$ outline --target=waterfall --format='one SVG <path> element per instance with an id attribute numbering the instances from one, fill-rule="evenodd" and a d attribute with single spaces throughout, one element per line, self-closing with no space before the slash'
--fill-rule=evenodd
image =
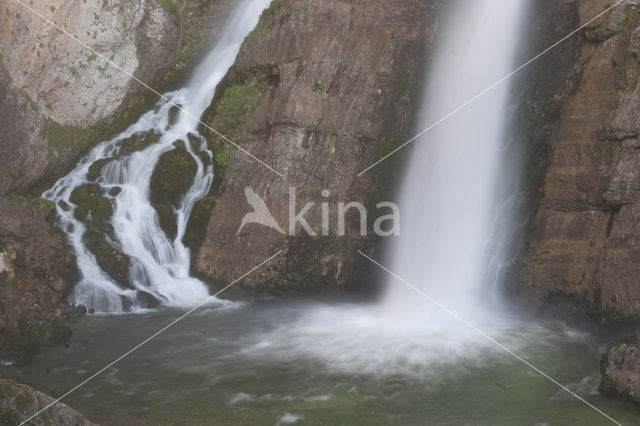
<path id="1" fill-rule="evenodd" d="M 70 297 L 70 303 L 105 313 L 137 310 L 160 303 L 182 306 L 194 305 L 209 297 L 206 284 L 190 276 L 190 251 L 182 242 L 193 205 L 208 194 L 214 177 L 213 156 L 199 130 L 199 119 L 210 104 L 216 88 L 234 62 L 243 40 L 256 25 L 263 10 L 269 6 L 271 0 L 244 0 L 239 2 L 212 50 L 195 71 L 187 87 L 164 95 L 171 103 L 161 99 L 155 109 L 143 114 L 138 121 L 113 139 L 99 144 L 88 153 L 68 175 L 60 179 L 43 197 L 55 202 L 61 225 L 76 255 L 80 278 Z M 172 206 L 175 223 L 175 236 L 169 237 L 160 225 L 159 217 L 150 198 L 150 185 L 153 173 L 162 155 L 180 147 L 196 170 L 189 188 Z M 86 245 L 89 237 L 100 241 L 102 250 L 107 249 L 110 258 L 129 258 L 124 279 L 119 280 L 101 268 L 98 255 Z M 88 207 L 77 202 L 82 197 L 89 199 Z M 113 211 L 112 215 L 104 220 L 103 216 Z M 172 103 L 180 105 L 183 110 L 178 110 Z"/>
<path id="2" fill-rule="evenodd" d="M 391 270 L 453 311 L 467 318 L 477 318 L 482 315 L 483 293 L 491 289 L 498 277 L 500 267 L 509 255 L 506 242 L 515 228 L 513 190 L 518 168 L 509 152 L 508 123 L 510 102 L 508 81 L 502 83 L 415 141 L 401 187 L 399 202 L 402 215 L 402 234 L 392 245 Z M 526 0 L 456 0 L 449 5 L 444 17 L 443 28 L 427 79 L 419 119 L 419 129 L 425 128 L 460 106 L 511 72 L 514 66 Z M 390 280 L 384 300 L 385 310 L 396 319 L 414 321 L 421 316 L 435 327 L 457 321 L 396 280 Z M 505 198 L 507 188 L 511 188 L 511 198 Z"/>

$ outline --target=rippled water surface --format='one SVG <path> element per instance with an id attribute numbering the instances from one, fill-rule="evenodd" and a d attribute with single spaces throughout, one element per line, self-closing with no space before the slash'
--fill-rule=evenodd
<path id="1" fill-rule="evenodd" d="M 508 425 L 562 424 L 591 425 L 608 424 L 603 417 L 486 340 L 472 335 L 459 339 L 469 329 L 456 323 L 432 328 L 388 320 L 375 304 L 323 302 L 289 298 L 263 300 L 242 304 L 206 307 L 185 319 L 64 399 L 90 419 L 103 424 L 305 424 L 500 424 Z M 16 369 L 7 369 L 3 372 L 57 397 L 180 315 L 178 311 L 165 310 L 143 314 L 86 318 L 76 324 L 69 347 L 51 348 L 38 355 L 32 364 Z M 477 324 L 485 331 L 624 424 L 640 424 L 640 413 L 630 405 L 597 395 L 599 357 L 602 349 L 593 338 L 557 323 L 538 324 L 502 316 L 498 324 Z"/>

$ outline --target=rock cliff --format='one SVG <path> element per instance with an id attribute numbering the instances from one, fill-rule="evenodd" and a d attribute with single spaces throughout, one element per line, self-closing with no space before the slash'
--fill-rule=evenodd
<path id="1" fill-rule="evenodd" d="M 75 314 L 66 302 L 67 292 L 76 281 L 74 263 L 64 235 L 55 228 L 55 218 L 50 204 L 38 198 L 42 189 L 67 170 L 91 146 L 123 128 L 138 117 L 138 112 L 155 101 L 155 96 L 135 82 L 131 75 L 160 90 L 178 82 L 217 35 L 232 4 L 232 0 L 190 0 L 177 3 L 171 0 L 136 0 L 127 3 L 97 0 L 52 1 L 45 3 L 25 2 L 34 12 L 14 0 L 0 1 L 0 194 L 0 358 L 20 359 L 30 347 L 66 338 L 68 331 L 59 321 Z M 128 75 L 115 69 L 96 54 L 41 18 L 46 18 L 122 68 Z"/>
<path id="2" fill-rule="evenodd" d="M 210 43 L 221 27 L 231 1 L 190 0 L 181 6 L 171 0 L 136 0 L 124 6 L 120 1 L 82 0 L 67 1 L 59 0 L 30 6 L 40 17 L 14 0 L 5 0 L 0 6 L 0 95 L 2 99 L 0 114 L 4 131 L 0 138 L 0 166 L 4 172 L 0 180 L 0 194 L 13 191 L 23 191 L 66 170 L 91 144 L 100 141 L 136 118 L 136 106 L 147 103 L 153 96 L 130 76 L 137 78 L 158 90 L 176 79 Z M 47 19 L 77 39 L 72 38 L 42 19 Z M 122 72 L 108 64 L 98 54 L 117 64 Z"/>
<path id="3" fill-rule="evenodd" d="M 638 87 L 640 72 L 640 2 L 629 0 L 590 24 L 578 35 L 553 52 L 542 64 L 566 64 L 569 58 L 569 67 L 555 67 L 555 73 L 549 74 L 538 68 L 536 85 L 547 88 L 530 97 L 536 128 L 532 135 L 532 161 L 530 167 L 530 186 L 535 189 L 533 214 L 529 223 L 525 245 L 517 264 L 511 290 L 543 311 L 590 318 L 609 326 L 613 332 L 619 324 L 637 324 L 640 319 L 640 287 L 638 283 L 640 243 L 640 94 Z M 640 403 L 640 354 L 637 337 L 629 337 L 609 349 L 601 361 L 601 392 Z M 577 0 L 551 5 L 551 10 L 566 18 L 556 33 L 559 37 L 584 24 L 610 6 L 611 2 L 604 0 Z M 571 9 L 576 12 L 575 19 L 571 19 Z"/>
<path id="4" fill-rule="evenodd" d="M 578 36 L 574 57 L 574 66 L 563 77 L 566 84 L 551 98 L 558 106 L 553 112 L 546 140 L 549 149 L 540 161 L 543 178 L 537 199 L 537 207 L 529 226 L 527 241 L 518 266 L 517 290 L 547 308 L 589 316 L 605 323 L 640 319 L 640 287 L 637 282 L 640 265 L 637 260 L 640 253 L 640 229 L 638 225 L 640 210 L 640 96 L 638 90 L 638 79 L 640 71 L 640 14 L 637 1 L 627 1 L 591 24 Z M 597 0 L 575 1 L 578 17 L 574 28 L 588 21 L 606 8 L 610 2 Z"/>
<path id="5" fill-rule="evenodd" d="M 405 140 L 411 129 L 412 114 L 420 99 L 423 64 L 436 28 L 435 14 L 439 1 L 393 0 L 347 1 L 275 0 L 245 42 L 234 66 L 216 97 L 209 123 L 280 173 L 282 177 L 225 143 L 212 137 L 217 165 L 217 183 L 208 205 L 214 205 L 203 239 L 195 258 L 195 271 L 213 282 L 230 282 L 282 248 L 283 255 L 243 280 L 240 285 L 257 293 L 316 288 L 335 288 L 356 284 L 364 265 L 354 249 L 369 250 L 375 246 L 372 227 L 377 201 L 386 201 L 397 164 L 390 162 L 361 177 L 358 173 Z M 238 233 L 243 215 L 252 211 L 244 195 L 247 186 L 264 200 L 283 232 L 249 223 Z M 345 237 L 338 237 L 338 202 L 363 202 L 368 208 L 367 237 L 360 237 L 360 219 L 354 208 L 346 215 Z M 307 202 L 315 203 L 304 216 L 313 232 L 306 231 L 299 225 L 289 233 L 289 193 L 295 193 L 295 213 L 299 214 Z M 322 202 L 327 203 L 329 235 L 322 235 Z"/>

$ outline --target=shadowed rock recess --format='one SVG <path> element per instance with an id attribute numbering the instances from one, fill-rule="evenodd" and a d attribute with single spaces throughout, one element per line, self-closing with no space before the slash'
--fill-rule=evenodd
<path id="1" fill-rule="evenodd" d="M 222 283 L 231 281 L 280 249 L 284 255 L 244 279 L 239 285 L 256 293 L 267 293 L 314 288 L 335 288 L 356 285 L 365 266 L 355 249 L 370 250 L 374 245 L 372 234 L 373 216 L 368 221 L 369 238 L 359 238 L 359 216 L 354 209 L 347 217 L 347 237 L 337 238 L 337 202 L 361 201 L 374 213 L 376 203 L 390 198 L 390 182 L 399 172 L 398 162 L 390 161 L 359 178 L 356 174 L 407 139 L 411 130 L 411 116 L 420 100 L 423 63 L 436 29 L 434 16 L 441 2 L 405 0 L 337 1 L 275 0 L 245 42 L 213 105 L 208 123 L 284 175 L 279 176 L 243 153 L 212 137 L 217 165 L 213 208 L 203 238 L 195 259 L 195 271 L 208 280 Z M 308 202 L 316 202 L 305 217 L 318 236 L 310 236 L 298 225 L 294 237 L 254 224 L 247 225 L 236 235 L 244 214 L 252 211 L 245 198 L 245 187 L 251 187 L 265 202 L 283 230 L 289 230 L 289 187 L 296 187 L 296 214 Z M 330 203 L 330 236 L 321 236 L 321 202 Z M 331 192 L 326 198 L 320 193 L 325 189 Z"/>

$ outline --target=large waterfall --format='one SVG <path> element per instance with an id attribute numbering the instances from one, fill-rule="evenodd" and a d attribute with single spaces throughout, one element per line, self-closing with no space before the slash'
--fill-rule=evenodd
<path id="1" fill-rule="evenodd" d="M 56 202 L 61 223 L 75 252 L 81 279 L 71 296 L 70 302 L 100 312 L 121 312 L 147 307 L 159 302 L 176 305 L 193 305 L 207 298 L 209 292 L 203 282 L 189 276 L 191 254 L 182 242 L 191 211 L 195 203 L 209 192 L 214 176 L 212 156 L 205 139 L 198 131 L 199 119 L 210 104 L 216 88 L 234 62 L 243 40 L 257 23 L 261 13 L 272 0 L 244 0 L 239 3 L 211 52 L 197 69 L 187 87 L 164 95 L 165 99 L 121 134 L 94 147 L 74 170 L 57 182 L 43 197 Z M 175 220 L 175 235 L 168 236 L 160 225 L 158 215 L 150 199 L 150 181 L 161 155 L 179 147 L 189 155 L 197 169 L 192 183 L 186 192 L 172 207 Z M 95 250 L 91 251 L 87 244 L 88 237 L 101 239 L 109 252 L 118 252 L 129 259 L 124 279 L 117 280 L 101 268 Z M 89 207 L 81 206 L 77 199 L 91 197 Z M 105 211 L 113 215 L 100 224 Z"/>
<path id="2" fill-rule="evenodd" d="M 392 247 L 391 270 L 450 309 L 468 318 L 478 314 L 483 292 L 490 289 L 497 276 L 499 267 L 509 253 L 504 253 L 506 245 L 493 243 L 491 239 L 506 240 L 514 228 L 513 212 L 507 211 L 513 204 L 500 202 L 501 188 L 515 179 L 512 164 L 515 158 L 505 158 L 508 145 L 506 134 L 509 114 L 509 84 L 505 81 L 415 141 L 402 185 L 399 202 L 402 214 L 403 233 Z M 477 1 L 457 0 L 449 7 L 425 88 L 419 126 L 425 128 L 460 106 L 508 74 L 513 69 L 526 0 L 491 0 Z M 418 314 L 427 316 L 431 324 L 456 320 L 398 281 L 390 280 L 385 301 L 388 311 L 395 317 L 415 321 Z M 496 216 L 501 222 L 494 223 Z"/>
<path id="3" fill-rule="evenodd" d="M 495 311 L 485 300 L 483 294 L 492 291 L 501 267 L 509 256 L 507 247 L 516 226 L 514 211 L 518 165 L 512 155 L 515 150 L 508 136 L 508 120 L 510 109 L 510 86 L 504 82 L 431 130 L 409 147 L 411 156 L 402 182 L 399 203 L 401 214 L 401 234 L 391 247 L 392 257 L 389 269 L 449 310 L 445 311 L 394 277 L 389 277 L 386 293 L 378 305 L 322 305 L 306 309 L 299 323 L 286 325 L 259 340 L 258 349 L 264 345 L 281 355 L 296 353 L 325 360 L 335 369 L 390 373 L 422 371 L 434 378 L 448 369 L 433 368 L 442 364 L 457 365 L 456 371 L 463 370 L 464 360 L 496 359 L 489 355 L 500 349 L 460 320 L 461 318 L 514 350 L 525 347 L 530 339 L 539 340 L 544 329 Z M 514 66 L 527 0 L 454 0 L 446 5 L 440 37 L 428 71 L 418 132 L 434 123 L 510 73 Z"/>

